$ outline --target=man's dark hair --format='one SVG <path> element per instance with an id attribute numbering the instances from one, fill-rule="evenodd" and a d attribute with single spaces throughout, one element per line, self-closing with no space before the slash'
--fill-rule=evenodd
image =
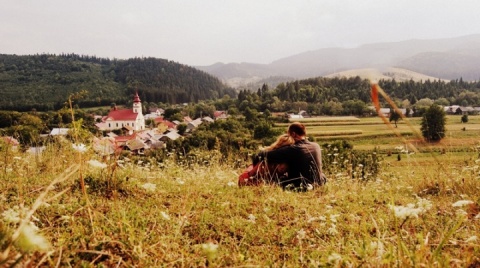
<path id="1" fill-rule="evenodd" d="M 299 136 L 305 136 L 306 134 L 305 126 L 301 123 L 299 122 L 295 122 L 291 124 L 288 129 L 288 133 L 294 133 L 298 135 Z"/>

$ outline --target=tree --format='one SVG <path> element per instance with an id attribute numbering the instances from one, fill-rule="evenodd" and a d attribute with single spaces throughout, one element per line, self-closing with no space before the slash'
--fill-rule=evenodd
<path id="1" fill-rule="evenodd" d="M 390 109 L 390 115 L 389 120 L 390 122 L 394 121 L 396 129 L 398 127 L 397 124 L 398 120 L 402 119 L 401 118 L 401 115 L 394 109 Z"/>
<path id="2" fill-rule="evenodd" d="M 421 129 L 423 137 L 428 141 L 438 141 L 445 137 L 445 133 L 446 117 L 445 111 L 439 105 L 433 104 L 424 112 L 421 123 Z"/>
<path id="3" fill-rule="evenodd" d="M 187 124 L 183 123 L 182 123 L 178 125 L 177 128 L 178 134 L 183 135 L 184 135 L 187 129 Z"/>
<path id="4" fill-rule="evenodd" d="M 468 114 L 467 116 L 466 114 L 462 116 L 461 119 L 461 123 L 467 123 L 469 119 L 468 118 Z"/>

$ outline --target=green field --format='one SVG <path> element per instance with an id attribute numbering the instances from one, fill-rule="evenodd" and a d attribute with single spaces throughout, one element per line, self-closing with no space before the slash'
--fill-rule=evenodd
<path id="1" fill-rule="evenodd" d="M 347 140 L 353 144 L 355 149 L 362 150 L 371 150 L 375 148 L 385 151 L 392 151 L 395 147 L 407 144 L 411 144 L 422 151 L 444 149 L 453 151 L 476 147 L 480 142 L 480 116 L 469 116 L 469 123 L 461 123 L 460 116 L 447 116 L 446 137 L 438 144 L 425 144 L 421 135 L 420 127 L 421 118 L 409 118 L 407 120 L 399 120 L 397 129 L 393 123 L 389 126 L 384 123 L 380 117 L 357 118 L 355 117 L 322 117 L 301 119 L 301 122 L 305 124 L 307 128 L 307 134 L 315 138 L 319 143 L 342 139 Z M 277 124 L 277 128 L 286 128 L 289 124 Z"/>

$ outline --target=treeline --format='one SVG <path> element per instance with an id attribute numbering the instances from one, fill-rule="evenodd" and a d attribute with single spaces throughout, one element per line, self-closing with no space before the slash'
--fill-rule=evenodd
<path id="1" fill-rule="evenodd" d="M 372 86 L 370 81 L 359 77 L 349 78 L 324 78 L 320 77 L 283 83 L 272 89 L 265 84 L 255 92 L 241 90 L 238 95 L 239 107 L 241 112 L 247 108 L 259 111 L 282 112 L 297 112 L 302 109 L 313 115 L 366 115 L 372 111 L 368 107 L 371 103 L 370 91 Z M 409 108 L 413 111 L 422 111 L 425 107 L 435 103 L 445 106 L 451 105 L 472 106 L 480 106 L 480 82 L 467 82 L 459 79 L 447 82 L 438 80 L 416 82 L 412 80 L 399 82 L 394 80 L 381 80 L 377 82 L 396 104 L 399 108 Z M 389 107 L 384 99 L 382 99 L 384 107 Z"/>
<path id="2" fill-rule="evenodd" d="M 235 91 L 225 86 L 216 78 L 204 72 L 191 67 L 167 60 L 152 58 L 138 58 L 123 60 L 102 58 L 72 54 L 51 55 L 47 54 L 21 56 L 0 54 L 0 105 L 0 110 L 29 111 L 33 109 L 40 111 L 57 110 L 65 106 L 65 102 L 72 94 L 84 90 L 89 93 L 83 98 L 75 102 L 82 107 L 92 107 L 108 105 L 112 103 L 125 104 L 129 102 L 133 93 L 138 90 L 141 95 L 142 101 L 153 102 L 176 103 L 191 102 L 218 98 L 226 95 L 235 96 Z"/>

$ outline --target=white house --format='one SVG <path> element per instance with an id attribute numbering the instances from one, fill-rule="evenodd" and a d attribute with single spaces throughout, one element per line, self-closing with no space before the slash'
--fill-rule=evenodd
<path id="1" fill-rule="evenodd" d="M 142 111 L 142 106 L 141 101 L 137 92 L 134 97 L 132 109 L 123 109 L 119 110 L 115 108 L 111 111 L 105 119 L 104 124 L 101 125 L 105 130 L 109 130 L 120 129 L 125 127 L 129 129 L 131 128 L 135 131 L 139 131 L 145 129 L 145 120 Z"/>

